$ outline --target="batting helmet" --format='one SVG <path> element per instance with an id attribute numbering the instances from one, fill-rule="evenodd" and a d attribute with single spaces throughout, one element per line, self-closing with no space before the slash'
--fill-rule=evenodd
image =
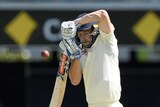
<path id="1" fill-rule="evenodd" d="M 93 30 L 92 35 L 92 45 L 94 43 L 96 39 L 99 34 L 99 30 L 98 27 L 97 22 L 93 22 L 89 23 L 82 25 L 78 28 L 77 27 L 77 32 L 91 29 Z M 88 13 L 84 13 L 79 15 L 76 17 L 79 18 L 87 14 Z M 79 41 L 77 42 L 81 44 L 80 40 L 79 40 L 78 36 L 76 36 L 76 40 Z"/>

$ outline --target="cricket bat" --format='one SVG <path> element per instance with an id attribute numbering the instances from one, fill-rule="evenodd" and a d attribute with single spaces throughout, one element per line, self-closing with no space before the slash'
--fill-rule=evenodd
<path id="1" fill-rule="evenodd" d="M 55 83 L 54 88 L 50 102 L 50 103 L 49 107 L 61 107 L 63 100 L 63 99 L 65 92 L 66 84 L 67 82 L 68 72 L 70 60 L 70 58 L 69 58 L 64 54 L 62 54 L 58 69 L 57 74 L 57 75 Z"/>

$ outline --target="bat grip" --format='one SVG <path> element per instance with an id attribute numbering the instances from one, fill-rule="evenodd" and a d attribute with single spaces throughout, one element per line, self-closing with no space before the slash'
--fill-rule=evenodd
<path id="1" fill-rule="evenodd" d="M 59 74 L 64 75 L 65 71 L 65 67 L 67 59 L 68 59 L 67 55 L 66 55 L 62 53 L 61 58 L 59 63 L 59 67 L 58 72 Z"/>

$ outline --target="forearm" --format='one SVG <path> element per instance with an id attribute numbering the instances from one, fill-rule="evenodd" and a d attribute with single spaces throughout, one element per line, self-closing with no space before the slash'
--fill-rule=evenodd
<path id="1" fill-rule="evenodd" d="M 94 11 L 96 12 L 92 12 L 83 16 L 79 18 L 74 20 L 75 23 L 79 22 L 81 25 L 92 22 L 95 22 L 99 20 L 99 16 L 97 14 L 98 11 Z"/>
<path id="2" fill-rule="evenodd" d="M 102 9 L 100 10 L 98 10 L 87 14 L 81 17 L 74 20 L 74 22 L 77 26 L 77 24 L 81 25 L 92 22 L 97 22 L 98 25 L 100 30 L 106 33 L 108 33 L 112 31 L 114 31 L 114 27 L 112 23 L 111 22 L 110 18 L 107 11 L 106 11 Z"/>
<path id="3" fill-rule="evenodd" d="M 74 85 L 78 85 L 80 83 L 82 76 L 81 68 L 80 64 L 80 60 L 72 60 L 69 72 L 69 76 L 72 84 Z"/>
<path id="4" fill-rule="evenodd" d="M 81 19 L 77 19 L 73 20 L 76 22 L 79 21 L 81 25 L 82 24 L 83 25 L 84 24 L 92 22 L 98 22 L 102 19 L 100 18 L 103 18 L 104 14 L 107 14 L 107 12 L 103 10 L 98 10 L 93 12 L 92 12 L 85 15 L 81 17 L 79 18 Z"/>

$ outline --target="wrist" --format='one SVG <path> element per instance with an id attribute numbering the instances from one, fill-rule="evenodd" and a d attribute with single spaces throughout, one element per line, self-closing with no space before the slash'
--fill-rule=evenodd
<path id="1" fill-rule="evenodd" d="M 75 23 L 76 28 L 80 28 L 81 25 L 80 20 L 81 22 L 81 18 L 78 18 L 74 20 L 74 25 Z"/>
<path id="2" fill-rule="evenodd" d="M 81 61 L 79 59 L 75 60 L 77 59 L 72 59 L 71 62 L 74 63 L 79 63 Z"/>

